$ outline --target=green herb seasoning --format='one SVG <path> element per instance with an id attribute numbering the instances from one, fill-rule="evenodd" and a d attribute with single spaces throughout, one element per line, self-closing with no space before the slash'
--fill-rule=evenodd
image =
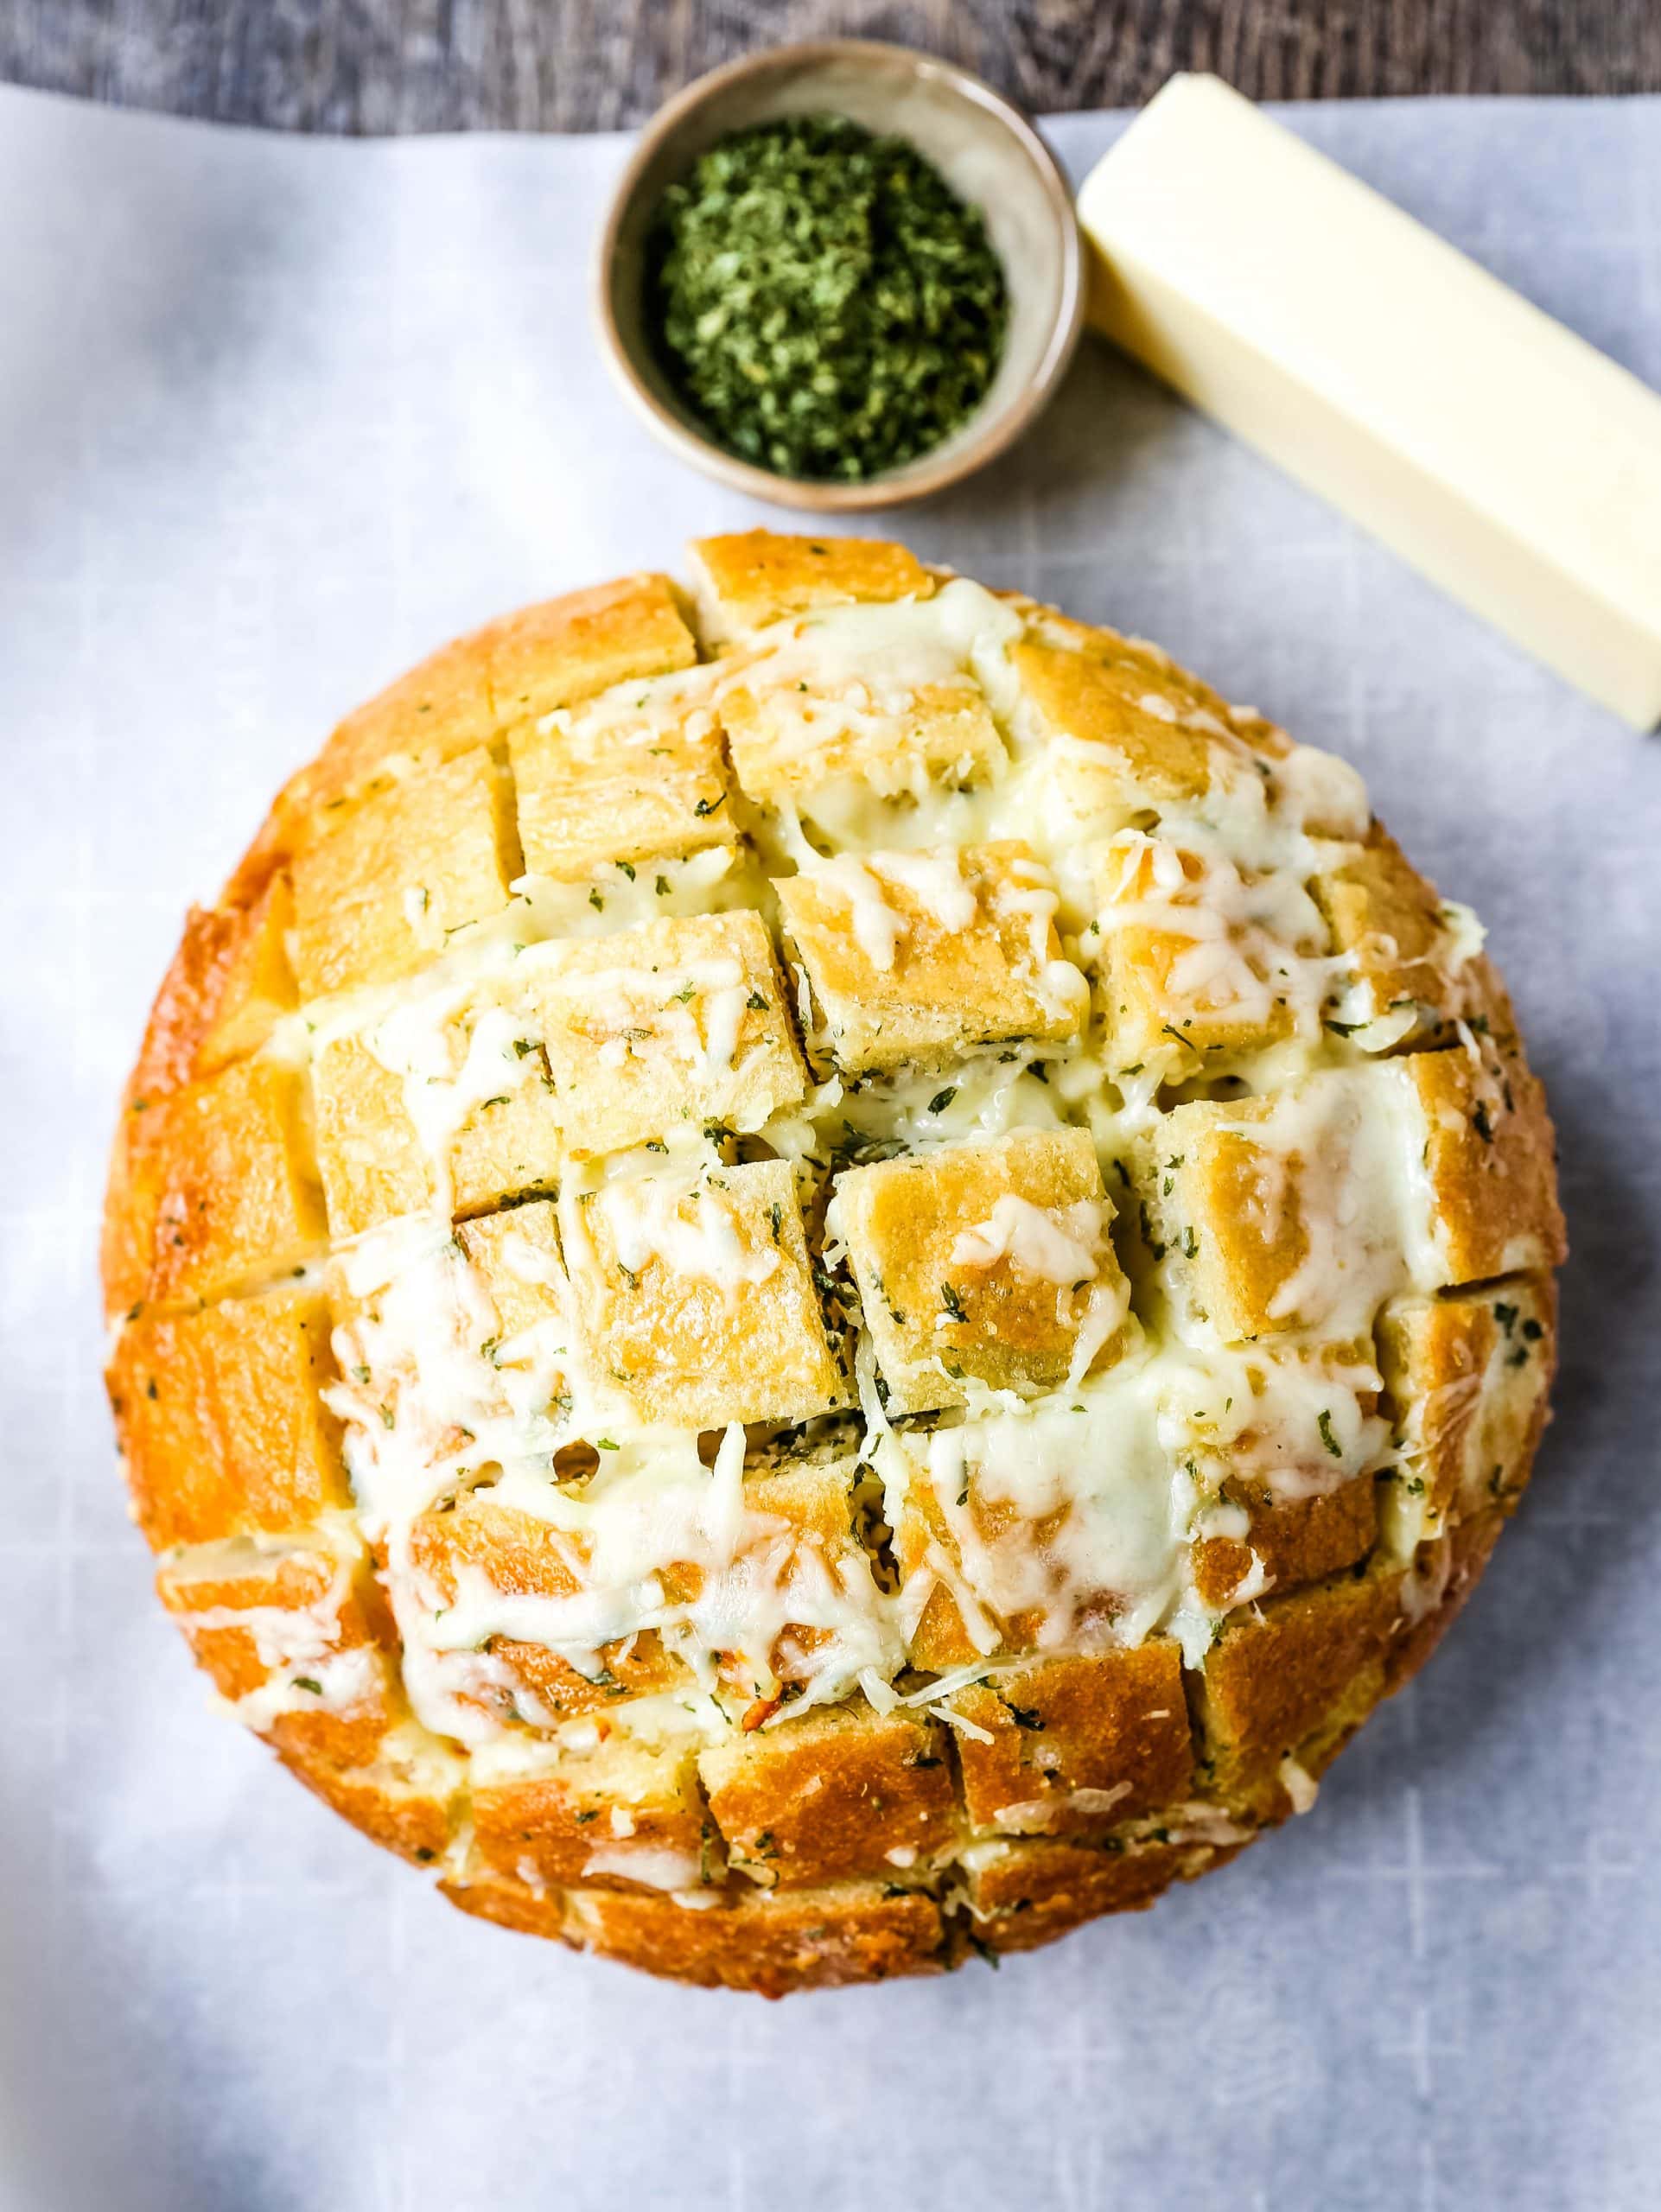
<path id="1" fill-rule="evenodd" d="M 959 428 L 985 396 L 997 365 L 1008 319 L 1004 276 L 979 212 L 959 200 L 930 162 L 903 138 L 875 136 L 846 118 L 816 115 L 769 122 L 731 134 L 703 155 L 687 178 L 667 190 L 647 248 L 646 308 L 660 358 L 678 395 L 718 442 L 739 456 L 786 476 L 856 480 L 913 461 Z"/>

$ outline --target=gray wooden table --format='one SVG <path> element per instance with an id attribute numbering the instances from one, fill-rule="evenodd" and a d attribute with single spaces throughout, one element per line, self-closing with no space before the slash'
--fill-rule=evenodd
<path id="1" fill-rule="evenodd" d="M 963 60 L 1035 111 L 1136 104 L 1177 67 L 1214 69 L 1254 98 L 1282 99 L 1450 92 L 1613 93 L 1661 90 L 1661 0 L 0 0 L 0 79 L 169 112 L 305 130 L 373 133 L 486 128 L 561 131 L 633 124 L 693 74 L 752 48 L 808 35 L 851 34 L 901 40 Z"/>

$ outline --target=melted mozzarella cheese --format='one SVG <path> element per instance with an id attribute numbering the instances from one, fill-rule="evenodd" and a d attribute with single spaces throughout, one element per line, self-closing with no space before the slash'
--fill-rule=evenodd
<path id="1" fill-rule="evenodd" d="M 989 1220 L 959 1232 L 950 1252 L 951 1263 L 983 1269 L 1007 1257 L 1023 1273 L 1058 1284 L 1079 1284 L 1091 1280 L 1098 1268 L 1104 1227 L 1103 1209 L 1098 1202 L 1085 1200 L 1062 1206 L 1045 1208 L 1011 1192 L 999 1195 Z"/>
<path id="2" fill-rule="evenodd" d="M 770 1244 L 746 1249 L 732 1208 L 702 1177 L 690 1184 L 681 1178 L 646 1175 L 606 1184 L 598 1192 L 597 1205 L 606 1219 L 620 1264 L 637 1275 L 650 1259 L 660 1259 L 674 1275 L 711 1282 L 730 1297 L 742 1286 L 767 1280 L 782 1264 L 779 1249 Z"/>
<path id="3" fill-rule="evenodd" d="M 926 601 L 830 608 L 777 624 L 722 662 L 609 694 L 545 723 L 582 744 L 627 747 L 720 709 L 735 686 L 769 699 L 768 744 L 787 760 L 903 714 L 921 689 L 945 686 L 989 706 L 1002 751 L 931 765 L 901 746 L 892 769 L 823 780 L 794 808 L 735 806 L 749 840 L 569 885 L 524 877 L 504 913 L 454 933 L 416 984 L 341 995 L 278 1024 L 267 1052 L 297 1065 L 335 1037 L 355 1036 L 395 1075 L 436 1181 L 433 1213 L 365 1236 L 338 1262 L 352 1310 L 334 1338 L 343 1380 L 333 1388 L 361 1529 L 382 1558 L 417 1720 L 470 1747 L 480 1782 L 598 1729 L 546 1708 L 493 1645 L 538 1644 L 593 1681 L 614 1648 L 651 1635 L 684 1671 L 684 1688 L 619 1702 L 607 1721 L 641 1735 L 724 1733 L 723 1698 L 776 1688 L 780 1637 L 792 1636 L 799 1695 L 762 1723 L 860 1692 L 878 1712 L 919 1704 L 969 1737 L 986 1734 L 951 1707 L 957 1688 L 996 1675 L 1013 1624 L 1041 1650 L 1172 1633 L 1196 1664 L 1222 1611 L 1195 1595 L 1190 1551 L 1206 1537 L 1249 1543 L 1251 1515 L 1221 1487 L 1231 1476 L 1290 1503 L 1389 1464 L 1378 1375 L 1362 1352 L 1379 1298 L 1445 1274 L 1416 1106 L 1391 1070 L 1348 1121 L 1310 1100 L 1302 1077 L 1347 1063 L 1322 1017 L 1347 1007 L 1354 963 L 1333 958 L 1309 883 L 1368 833 L 1366 795 L 1352 770 L 1308 748 L 1263 751 L 1215 715 L 1149 690 L 1142 712 L 1210 741 L 1211 777 L 1199 798 L 1079 811 L 1102 747 L 1032 728 L 1009 658 L 1027 617 L 973 583 L 954 578 Z M 1130 1315 L 1130 1287 L 1104 1263 L 1111 1208 L 1094 1202 L 1046 1209 L 1009 1194 L 956 1236 L 955 1268 L 1009 1266 L 1055 1290 L 1078 1329 L 1065 1387 L 1035 1401 L 971 1386 L 969 1407 L 919 1427 L 889 1423 L 870 1336 L 855 1337 L 854 1374 L 888 1522 L 921 1515 L 928 1532 L 899 1589 L 880 1587 L 864 1555 L 759 1508 L 744 1478 L 745 1432 L 728 1427 L 710 1465 L 693 1435 L 638 1425 L 577 1351 L 563 1267 L 551 1251 L 510 1231 L 500 1263 L 550 1297 L 546 1317 L 506 1338 L 483 1281 L 451 1232 L 449 1154 L 473 1111 L 527 1081 L 521 986 L 556 988 L 561 945 L 666 915 L 767 906 L 767 873 L 799 868 L 846 899 L 852 936 L 875 970 L 892 974 L 917 916 L 947 935 L 970 929 L 981 910 L 958 849 L 1014 838 L 1031 848 L 985 895 L 1022 944 L 1020 974 L 1052 1010 L 1084 1023 L 1089 990 L 1070 953 L 1090 963 L 1111 932 L 1140 926 L 1174 941 L 1169 988 L 1196 1007 L 1251 1026 L 1288 1007 L 1292 1037 L 1251 1063 L 1251 1088 L 1285 1095 L 1251 1134 L 1265 1162 L 1257 1201 L 1267 1224 L 1295 1204 L 1323 1226 L 1276 1304 L 1321 1324 L 1280 1347 L 1219 1348 L 1190 1322 L 1174 1274 Z M 805 1205 L 830 1185 L 824 1268 L 840 1268 L 833 1176 L 844 1163 L 1036 1128 L 1088 1125 L 1107 1167 L 1161 1116 L 1161 1066 L 1114 1071 L 1098 1014 L 1077 1045 L 987 1047 L 951 1065 L 828 1081 L 760 1131 L 758 1146 L 796 1164 Z M 633 1274 L 653 1261 L 732 1296 L 782 1264 L 770 1243 L 751 1247 L 705 1173 L 713 1156 L 701 1136 L 672 1133 L 672 1162 L 639 1154 L 567 1166 L 563 1188 L 589 1190 L 620 1264 Z M 717 959 L 654 976 L 623 963 L 580 980 L 585 1009 L 651 998 L 653 1039 L 705 1071 L 734 1066 L 747 995 L 736 963 Z M 442 1591 L 417 1563 L 415 1522 L 443 1500 L 470 1490 L 546 1531 L 568 1587 L 508 1588 L 466 1562 Z M 248 1715 L 360 1698 L 372 1656 L 338 1649 L 323 1601 L 302 1616 L 239 1617 L 274 1673 Z M 919 1689 L 896 1686 L 933 1591 L 951 1596 L 979 1662 Z M 586 1869 L 680 1893 L 697 1868 L 620 1833 L 598 1842 Z M 623 1011 L 595 1046 L 597 1083 L 633 1048 Z M 1474 923 L 1445 910 L 1450 973 L 1480 945 Z M 1237 1833 L 1212 1808 L 1190 1807 L 1184 1839 L 1226 1842 Z M 1129 1350 L 1104 1376 L 1090 1364 L 1129 1322 Z M 557 1457 L 581 1442 L 597 1469 L 563 1477 Z M 998 1816 L 1016 1834 L 1037 1816 L 1017 1799 Z M 1265 1586 L 1256 1555 L 1229 1605 Z M 302 1663 L 321 1694 L 277 1680 Z"/>

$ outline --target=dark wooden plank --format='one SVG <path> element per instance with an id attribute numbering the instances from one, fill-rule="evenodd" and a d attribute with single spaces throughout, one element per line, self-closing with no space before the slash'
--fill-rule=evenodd
<path id="1" fill-rule="evenodd" d="M 1579 93 L 1661 91 L 1661 0 L 0 0 L 0 79 L 169 112 L 304 130 L 377 133 L 482 128 L 564 131 L 633 124 L 689 77 L 742 52 L 802 36 L 851 34 L 898 39 L 959 59 L 1035 111 L 1138 103 L 1175 67 L 1213 69 L 1253 97 L 1270 99 L 1448 92 Z"/>

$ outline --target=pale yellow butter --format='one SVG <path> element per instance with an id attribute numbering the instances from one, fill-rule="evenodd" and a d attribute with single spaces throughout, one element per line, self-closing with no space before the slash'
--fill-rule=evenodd
<path id="1" fill-rule="evenodd" d="M 1661 397 L 1211 76 L 1177 75 L 1095 168 L 1080 194 L 1079 218 L 1096 249 L 1091 315 L 1096 325 L 1206 412 L 1347 513 L 1517 642 L 1642 730 L 1661 721 Z"/>

